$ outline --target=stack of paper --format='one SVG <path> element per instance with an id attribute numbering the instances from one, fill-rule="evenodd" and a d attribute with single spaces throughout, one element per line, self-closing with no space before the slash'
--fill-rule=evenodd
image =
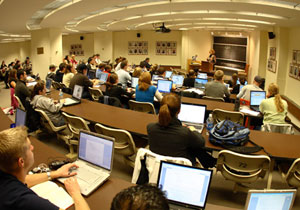
<path id="1" fill-rule="evenodd" d="M 190 89 L 185 89 L 184 92 L 194 92 L 200 95 L 204 95 L 204 92 L 202 90 L 194 88 L 188 88 Z"/>

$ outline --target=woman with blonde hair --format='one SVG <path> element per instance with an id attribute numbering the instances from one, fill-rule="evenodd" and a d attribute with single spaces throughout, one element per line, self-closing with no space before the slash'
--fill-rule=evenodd
<path id="1" fill-rule="evenodd" d="M 264 120 L 263 118 L 263 123 L 285 124 L 285 119 L 287 114 L 287 110 L 288 106 L 286 101 L 282 99 L 279 93 L 279 88 L 277 84 L 273 83 L 271 83 L 268 88 L 268 90 L 267 99 L 263 100 L 261 103 L 259 108 L 261 113 L 263 114 Z"/>
<path id="2" fill-rule="evenodd" d="M 148 102 L 153 103 L 154 99 L 154 95 L 156 97 L 158 101 L 160 101 L 162 100 L 162 96 L 158 91 L 156 87 L 151 84 L 151 74 L 148 72 L 143 72 L 139 78 L 138 84 L 136 87 L 136 101 L 143 102 Z"/>

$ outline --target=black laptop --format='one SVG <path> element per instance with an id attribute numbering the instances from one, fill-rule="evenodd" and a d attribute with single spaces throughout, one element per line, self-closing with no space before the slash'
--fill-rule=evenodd
<path id="1" fill-rule="evenodd" d="M 250 91 L 250 109 L 255 110 L 253 111 L 258 111 L 259 113 L 259 108 L 260 104 L 266 97 L 266 92 L 264 91 Z"/>

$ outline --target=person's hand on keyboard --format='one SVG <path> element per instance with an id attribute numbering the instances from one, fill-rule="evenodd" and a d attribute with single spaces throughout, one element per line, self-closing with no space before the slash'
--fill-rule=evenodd
<path id="1" fill-rule="evenodd" d="M 61 167 L 57 170 L 53 172 L 53 178 L 66 177 L 68 177 L 73 176 L 77 174 L 75 170 L 73 170 L 79 167 L 74 163 L 70 163 L 68 164 L 67 164 Z"/>
<path id="2" fill-rule="evenodd" d="M 71 177 L 67 179 L 64 182 L 65 187 L 68 192 L 71 196 L 72 198 L 77 195 L 81 196 L 80 192 L 80 188 L 78 183 L 76 177 Z"/>
<path id="3" fill-rule="evenodd" d="M 193 126 L 188 126 L 188 128 L 192 131 L 196 131 L 195 127 Z"/>

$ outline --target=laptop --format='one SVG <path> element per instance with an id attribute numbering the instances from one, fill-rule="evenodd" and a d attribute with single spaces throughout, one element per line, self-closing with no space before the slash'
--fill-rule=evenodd
<path id="1" fill-rule="evenodd" d="M 52 80 L 53 79 L 47 78 L 46 83 L 45 87 L 46 85 L 46 93 L 50 93 L 51 90 Z"/>
<path id="2" fill-rule="evenodd" d="M 24 111 L 18 108 L 16 108 L 15 122 L 16 126 L 25 126 L 26 122 L 26 113 L 27 115 L 26 111 Z"/>
<path id="3" fill-rule="evenodd" d="M 204 127 L 204 122 L 206 110 L 206 105 L 205 105 L 182 103 L 180 111 L 178 115 L 178 119 L 188 126 L 194 126 L 197 132 L 202 133 L 202 131 Z"/>
<path id="4" fill-rule="evenodd" d="M 264 100 L 266 97 L 266 92 L 264 91 L 250 91 L 250 109 L 255 110 L 253 111 L 258 111 L 259 113 L 259 106 L 263 99 Z"/>
<path id="5" fill-rule="evenodd" d="M 244 86 L 245 85 L 241 85 L 240 83 L 240 87 L 239 92 L 241 91 Z"/>
<path id="6" fill-rule="evenodd" d="M 198 73 L 197 78 L 204 79 L 208 79 L 207 73 Z"/>
<path id="7" fill-rule="evenodd" d="M 176 87 L 182 87 L 183 85 L 184 80 L 184 76 L 182 75 L 173 75 L 172 78 L 172 80 Z"/>
<path id="8" fill-rule="evenodd" d="M 76 85 L 75 84 L 72 96 L 72 98 L 66 98 L 64 99 L 65 101 L 63 105 L 66 106 L 74 105 L 77 104 L 81 103 L 81 99 L 83 91 L 83 86 L 77 85 Z"/>
<path id="9" fill-rule="evenodd" d="M 278 210 L 292 210 L 293 204 L 296 196 L 297 190 L 295 189 L 288 189 L 286 190 L 249 190 L 246 202 L 245 209 L 246 210 L 263 210 L 267 209 Z"/>
<path id="10" fill-rule="evenodd" d="M 78 159 L 74 163 L 79 167 L 73 171 L 77 173 L 76 177 L 80 187 L 80 191 L 83 195 L 87 196 L 96 189 L 102 184 L 110 177 L 112 170 L 113 163 L 114 145 L 114 138 L 87 131 L 81 130 L 79 136 L 78 155 Z M 63 183 L 66 178 L 59 178 L 58 180 Z"/>
<path id="11" fill-rule="evenodd" d="M 91 79 L 95 79 L 96 77 L 96 70 L 90 69 L 92 70 L 89 70 L 88 74 L 88 78 Z"/>
<path id="12" fill-rule="evenodd" d="M 106 83 L 108 77 L 108 73 L 102 72 L 101 71 L 99 78 L 98 77 L 99 81 L 99 84 L 103 84 Z"/>
<path id="13" fill-rule="evenodd" d="M 132 89 L 133 88 L 137 88 L 135 87 L 139 84 L 138 83 L 139 78 L 137 77 L 132 77 L 131 84 Z"/>
<path id="14" fill-rule="evenodd" d="M 172 71 L 166 71 L 165 74 L 165 78 L 167 79 L 171 78 L 172 74 Z"/>
<path id="15" fill-rule="evenodd" d="M 164 161 L 161 161 L 158 177 L 157 186 L 165 193 L 167 198 L 169 202 L 170 209 L 179 209 L 177 210 L 185 209 L 183 210 L 192 209 L 204 209 L 207 201 L 207 198 L 213 172 L 210 170 L 189 166 L 172 163 Z"/>
<path id="16" fill-rule="evenodd" d="M 157 90 L 162 93 L 170 93 L 171 91 L 172 85 L 172 81 L 166 80 L 158 80 L 157 83 L 158 81 L 157 86 Z"/>
<path id="17" fill-rule="evenodd" d="M 200 89 L 205 89 L 205 85 L 208 81 L 208 79 L 206 79 L 196 78 L 195 80 L 194 87 Z"/>

